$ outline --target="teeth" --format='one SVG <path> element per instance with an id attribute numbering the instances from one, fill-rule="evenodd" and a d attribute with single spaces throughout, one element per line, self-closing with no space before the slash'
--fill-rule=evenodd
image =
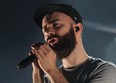
<path id="1" fill-rule="evenodd" d="M 57 41 L 58 40 L 54 38 L 50 40 L 49 43 L 49 44 L 53 44 L 52 45 L 56 43 Z"/>

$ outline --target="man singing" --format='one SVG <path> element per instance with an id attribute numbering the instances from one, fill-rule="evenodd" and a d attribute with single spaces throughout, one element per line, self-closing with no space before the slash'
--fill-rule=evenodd
<path id="1" fill-rule="evenodd" d="M 39 46 L 37 44 L 33 44 L 32 47 L 32 51 L 34 55 L 38 58 L 32 64 L 33 70 L 32 75 L 33 79 L 33 83 L 41 83 L 44 81 L 44 83 L 116 83 L 116 67 L 113 63 L 102 60 L 103 59 L 94 58 L 88 55 L 85 50 L 83 46 L 82 39 L 83 26 L 82 19 L 80 15 L 77 10 L 72 7 L 71 5 L 63 4 L 47 4 L 37 9 L 34 14 L 34 20 L 36 24 L 40 27 L 44 35 L 45 43 Z M 56 62 L 57 59 L 62 61 L 62 65 L 58 68 L 57 69 Z M 45 74 L 44 79 L 43 79 L 41 75 L 41 71 L 43 71 Z"/>

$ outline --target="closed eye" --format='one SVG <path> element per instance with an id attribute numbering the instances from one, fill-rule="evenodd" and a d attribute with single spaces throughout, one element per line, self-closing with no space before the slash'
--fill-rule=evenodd
<path id="1" fill-rule="evenodd" d="M 61 24 L 57 23 L 53 23 L 53 27 L 56 29 L 59 29 L 61 26 Z"/>

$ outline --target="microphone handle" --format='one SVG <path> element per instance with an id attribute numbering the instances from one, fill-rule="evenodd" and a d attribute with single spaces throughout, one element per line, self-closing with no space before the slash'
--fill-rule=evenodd
<path id="1" fill-rule="evenodd" d="M 22 60 L 17 66 L 17 68 L 21 69 L 24 68 L 30 64 L 36 59 L 37 59 L 35 55 L 33 54 L 29 56 Z"/>

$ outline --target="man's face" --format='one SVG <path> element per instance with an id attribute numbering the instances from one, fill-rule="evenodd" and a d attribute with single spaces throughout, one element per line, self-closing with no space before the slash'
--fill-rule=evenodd
<path id="1" fill-rule="evenodd" d="M 42 23 L 42 29 L 44 36 L 45 40 L 51 47 L 56 53 L 58 58 L 60 59 L 65 58 L 72 52 L 75 47 L 76 41 L 74 30 L 73 31 L 72 25 L 74 22 L 70 17 L 62 13 L 58 12 L 54 12 L 54 13 L 44 16 Z"/>

